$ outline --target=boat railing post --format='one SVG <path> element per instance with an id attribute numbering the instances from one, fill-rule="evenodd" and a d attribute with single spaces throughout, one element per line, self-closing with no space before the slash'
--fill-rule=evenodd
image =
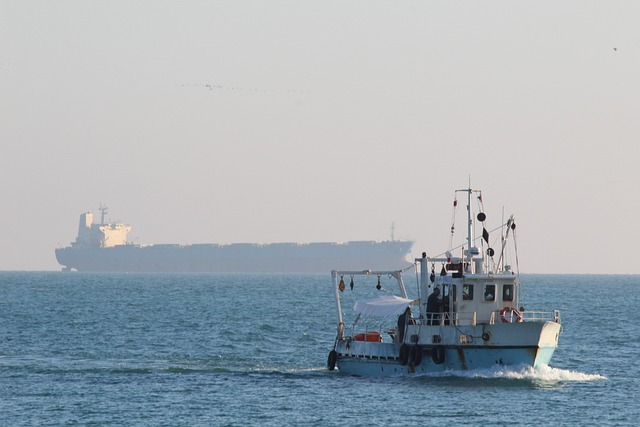
<path id="1" fill-rule="evenodd" d="M 553 311 L 554 321 L 556 323 L 561 323 L 560 320 L 560 312 L 559 310 L 555 310 Z"/>

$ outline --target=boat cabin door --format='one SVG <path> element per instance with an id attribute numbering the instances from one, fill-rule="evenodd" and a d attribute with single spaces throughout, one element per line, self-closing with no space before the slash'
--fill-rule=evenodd
<path id="1" fill-rule="evenodd" d="M 442 308 L 443 315 L 445 325 L 450 325 L 450 320 L 455 318 L 456 289 L 456 285 L 449 283 L 442 283 L 441 286 Z"/>

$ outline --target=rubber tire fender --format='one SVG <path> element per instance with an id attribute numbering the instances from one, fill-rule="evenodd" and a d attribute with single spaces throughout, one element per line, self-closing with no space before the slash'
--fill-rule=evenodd
<path id="1" fill-rule="evenodd" d="M 400 364 L 404 366 L 408 363 L 411 351 L 411 349 L 409 345 L 405 343 L 406 344 L 402 344 L 400 348 L 399 353 Z"/>
<path id="2" fill-rule="evenodd" d="M 335 368 L 337 360 L 337 354 L 336 350 L 331 350 L 333 351 L 330 351 L 328 356 L 327 365 L 329 371 L 333 371 Z"/>
<path id="3" fill-rule="evenodd" d="M 422 350 L 421 346 L 417 345 L 411 346 L 410 355 L 410 362 L 412 366 L 418 366 L 421 364 L 422 360 Z"/>
<path id="4" fill-rule="evenodd" d="M 432 350 L 431 354 L 433 363 L 437 365 L 444 363 L 445 359 L 445 352 L 443 347 L 441 346 L 435 346 Z"/>

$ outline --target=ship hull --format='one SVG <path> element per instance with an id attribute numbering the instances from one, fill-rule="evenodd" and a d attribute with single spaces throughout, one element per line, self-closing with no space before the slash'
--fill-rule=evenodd
<path id="1" fill-rule="evenodd" d="M 270 244 L 233 244 L 227 245 L 207 244 L 185 245 L 123 245 L 105 248 L 85 248 L 71 247 L 55 249 L 56 258 L 65 271 L 73 270 L 95 272 L 246 272 L 255 273 L 262 272 L 323 273 L 337 265 L 341 268 L 362 270 L 382 265 L 389 269 L 401 269 L 410 265 L 406 259 L 411 250 L 412 242 L 402 241 L 360 241 L 343 243 L 321 243 L 299 244 L 294 243 Z"/>
<path id="2" fill-rule="evenodd" d="M 469 370 L 490 368 L 496 366 L 525 366 L 536 367 L 548 365 L 557 346 L 560 324 L 553 322 L 530 322 L 532 323 L 481 325 L 474 327 L 423 327 L 422 331 L 415 330 L 418 344 L 406 344 L 408 352 L 402 359 L 402 344 L 390 342 L 369 342 L 342 340 L 336 344 L 336 366 L 340 372 L 353 375 L 372 376 L 401 375 L 442 372 L 446 370 Z M 420 342 L 429 342 L 433 335 L 442 336 L 442 343 L 419 344 Z M 483 335 L 490 337 L 487 342 L 480 338 L 469 340 L 467 344 L 460 336 L 469 337 L 479 337 Z"/>

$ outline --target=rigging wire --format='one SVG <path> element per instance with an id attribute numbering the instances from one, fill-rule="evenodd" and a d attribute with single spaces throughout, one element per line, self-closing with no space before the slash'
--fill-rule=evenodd
<path id="1" fill-rule="evenodd" d="M 512 226 L 513 236 L 513 241 L 515 254 L 516 266 L 516 276 L 518 281 L 518 285 L 521 289 L 520 279 L 519 264 L 518 251 L 517 247 L 516 228 L 515 224 L 514 222 Z M 520 308 L 524 307 L 524 298 L 521 292 L 518 292 L 520 305 L 519 309 Z"/>
<path id="2" fill-rule="evenodd" d="M 414 261 L 413 267 L 415 267 L 416 283 L 416 284 L 418 299 L 422 301 L 422 298 L 420 290 L 420 280 L 417 266 L 418 262 L 419 261 L 415 260 Z"/>
<path id="3" fill-rule="evenodd" d="M 468 242 L 463 242 L 465 243 L 460 244 L 457 246 L 452 248 L 448 251 L 446 251 L 435 256 L 428 258 L 438 258 L 444 256 L 449 252 L 453 253 L 457 250 L 466 246 Z M 492 233 L 500 229 L 500 228 L 505 226 L 507 224 L 503 224 L 493 229 L 489 230 L 489 233 Z M 474 242 L 475 243 L 478 239 L 482 239 L 482 236 L 472 237 L 472 242 Z"/>
<path id="4" fill-rule="evenodd" d="M 454 198 L 452 213 L 451 226 L 449 245 L 449 251 L 451 251 L 452 250 L 453 238 L 455 230 L 455 222 L 458 204 L 457 197 Z"/>
<path id="5" fill-rule="evenodd" d="M 516 232 L 516 228 L 515 223 L 512 224 L 513 238 L 514 248 L 515 252 L 516 268 L 516 274 L 519 279 L 519 262 L 517 245 Z"/>
<path id="6" fill-rule="evenodd" d="M 482 192 L 480 191 L 478 191 L 477 201 L 478 205 L 479 212 L 484 212 L 484 207 L 483 203 Z"/>

